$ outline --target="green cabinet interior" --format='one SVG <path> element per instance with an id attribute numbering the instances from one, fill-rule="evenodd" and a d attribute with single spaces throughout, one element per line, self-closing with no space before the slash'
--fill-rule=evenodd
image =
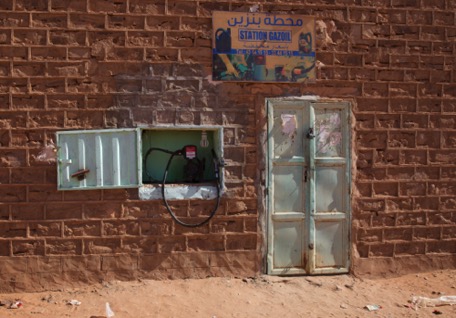
<path id="1" fill-rule="evenodd" d="M 216 150 L 214 142 L 214 130 L 205 130 L 209 144 L 207 147 L 201 147 L 200 144 L 203 130 L 144 129 L 142 132 L 142 153 L 143 159 L 142 178 L 143 184 L 158 183 L 162 182 L 164 173 L 168 162 L 170 158 L 171 154 L 158 150 L 154 150 L 145 158 L 150 148 L 159 148 L 174 152 L 181 149 L 187 145 L 195 145 L 197 148 L 197 157 L 201 160 L 205 161 L 203 178 L 202 182 L 214 180 L 215 176 L 214 171 L 212 149 Z M 179 183 L 183 182 L 184 176 L 184 167 L 186 163 L 186 159 L 182 156 L 175 156 L 172 160 L 171 164 L 168 170 L 167 183 Z"/>

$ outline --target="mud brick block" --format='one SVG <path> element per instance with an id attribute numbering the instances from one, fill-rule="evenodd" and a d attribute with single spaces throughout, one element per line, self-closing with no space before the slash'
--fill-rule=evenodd
<path id="1" fill-rule="evenodd" d="M 428 128 L 429 126 L 428 116 L 418 115 L 412 114 L 402 115 L 402 127 L 406 129 L 407 129 Z"/>
<path id="2" fill-rule="evenodd" d="M 385 177 L 376 178 L 376 180 L 388 179 L 391 180 L 413 180 L 415 177 L 415 168 L 411 167 L 387 167 L 387 172 Z"/>
<path id="3" fill-rule="evenodd" d="M 180 31 L 179 32 L 167 31 L 166 34 L 166 41 L 165 46 L 170 47 L 191 47 L 195 46 L 195 34 L 194 32 L 190 32 Z"/>
<path id="4" fill-rule="evenodd" d="M 60 11 L 81 12 L 87 12 L 87 1 L 70 1 L 70 2 L 66 0 L 51 0 L 51 11 Z"/>
<path id="5" fill-rule="evenodd" d="M 433 51 L 435 55 L 443 54 L 449 56 L 449 55 L 453 55 L 454 47 L 454 40 L 456 37 L 456 29 L 453 30 L 455 31 L 447 31 L 447 39 L 449 40 L 442 42 L 433 42 Z"/>
<path id="6" fill-rule="evenodd" d="M 364 168 L 358 170 L 359 175 L 358 178 L 359 180 L 363 181 L 382 180 L 394 178 L 395 177 L 390 177 L 389 173 L 387 176 L 387 169 L 385 168 Z"/>
<path id="7" fill-rule="evenodd" d="M 103 239 L 88 239 L 84 240 L 84 254 L 113 254 L 121 251 L 121 243 L 120 238 L 109 238 Z"/>
<path id="8" fill-rule="evenodd" d="M 456 193 L 456 183 L 450 182 L 433 182 L 429 184 L 428 189 L 428 194 L 431 195 L 449 196 L 453 196 L 454 197 Z"/>
<path id="9" fill-rule="evenodd" d="M 164 47 L 164 33 L 160 31 L 159 32 L 149 31 L 127 31 L 127 37 L 126 44 L 129 46 L 152 47 Z"/>
<path id="10" fill-rule="evenodd" d="M 394 241 L 411 241 L 412 239 L 413 229 L 412 227 L 408 227 L 406 228 L 385 228 L 384 230 L 384 234 L 383 239 L 385 242 Z"/>
<path id="11" fill-rule="evenodd" d="M 11 183 L 14 184 L 40 184 L 44 183 L 45 172 L 43 169 L 39 168 L 32 168 L 28 167 L 30 168 L 15 168 L 11 169 Z"/>
<path id="12" fill-rule="evenodd" d="M 12 243 L 13 256 L 19 256 L 44 255 L 45 246 L 45 242 L 42 240 L 13 240 Z M 35 269 L 36 271 L 36 267 L 34 267 Z"/>
<path id="13" fill-rule="evenodd" d="M 445 36 L 445 32 L 446 28 L 444 27 L 435 27 L 437 26 L 427 27 L 423 26 L 422 28 L 421 26 L 421 32 L 420 39 L 423 40 L 440 41 L 444 41 L 446 40 Z"/>
<path id="14" fill-rule="evenodd" d="M 87 107 L 91 109 L 94 108 L 101 108 L 105 109 L 111 107 L 113 104 L 113 96 L 111 95 L 89 95 L 87 103 Z"/>
<path id="15" fill-rule="evenodd" d="M 420 64 L 420 56 L 416 55 L 391 55 L 390 60 L 391 67 L 398 68 L 418 68 Z"/>
<path id="16" fill-rule="evenodd" d="M 188 208 L 188 214 L 190 217 L 194 217 L 209 216 L 213 210 L 215 206 L 215 200 L 200 200 L 196 201 L 191 201 Z"/>
<path id="17" fill-rule="evenodd" d="M 452 254 L 456 253 L 456 240 L 452 239 L 454 240 L 446 240 L 437 242 L 433 242 L 431 241 L 426 243 L 426 252 L 427 254 L 432 253 L 445 253 Z"/>
<path id="18" fill-rule="evenodd" d="M 165 14 L 166 2 L 165 0 L 158 0 L 151 2 L 140 0 L 130 0 L 129 3 L 129 12 L 135 13 L 139 13 L 153 15 L 163 15 Z"/>
<path id="19" fill-rule="evenodd" d="M 443 167 L 441 168 L 442 174 L 442 179 L 451 179 L 455 177 L 456 177 L 456 169 L 455 171 L 454 167 Z"/>
<path id="20" fill-rule="evenodd" d="M 426 150 L 402 150 L 400 156 L 401 154 L 401 164 L 423 165 L 425 165 L 426 164 L 428 159 L 427 152 Z"/>
<path id="21" fill-rule="evenodd" d="M 67 94 L 63 95 L 57 95 L 51 94 L 53 95 L 48 95 L 47 98 L 48 108 L 53 109 L 80 109 L 84 108 L 85 104 L 84 96 L 82 95 L 71 95 Z"/>
<path id="22" fill-rule="evenodd" d="M 78 47 L 74 48 L 68 48 L 68 59 L 71 60 L 81 60 L 90 58 L 91 48 L 83 47 L 80 48 Z"/>
<path id="23" fill-rule="evenodd" d="M 412 242 L 408 243 L 399 243 L 395 244 L 395 248 L 394 253 L 395 256 L 412 255 L 414 255 L 425 254 L 426 248 L 426 243 L 422 242 Z"/>
<path id="24" fill-rule="evenodd" d="M 3 45 L 11 45 L 12 43 L 11 31 L 9 30 L 0 30 L 0 44 Z"/>
<path id="25" fill-rule="evenodd" d="M 155 30 L 179 30 L 180 28 L 180 22 L 179 17 L 175 16 L 147 16 L 146 19 L 146 29 Z"/>
<path id="26" fill-rule="evenodd" d="M 358 111 L 367 112 L 387 112 L 388 110 L 389 100 L 384 98 L 368 98 L 362 97 L 357 99 L 357 102 L 355 106 L 355 108 L 356 106 Z M 379 94 L 375 92 L 373 87 L 368 83 L 365 83 L 364 90 L 368 89 L 366 90 L 371 93 L 366 94 L 368 95 L 373 95 L 380 96 Z M 383 91 L 383 96 L 387 95 Z"/>
<path id="27" fill-rule="evenodd" d="M 396 150 L 381 150 L 377 149 L 374 156 L 374 164 L 382 166 L 383 165 L 398 165 L 400 160 L 400 152 Z"/>
<path id="28" fill-rule="evenodd" d="M 19 60 L 27 60 L 28 56 L 28 48 L 24 47 L 3 46 L 1 46 L 0 49 L 0 61 L 3 60 L 14 60 L 12 61 Z"/>
<path id="29" fill-rule="evenodd" d="M 358 229 L 356 232 L 356 242 L 361 243 L 368 243 L 381 242 L 382 240 L 383 233 L 382 229 Z"/>
<path id="30" fill-rule="evenodd" d="M 41 185 L 40 185 L 34 185 L 28 187 L 28 201 L 31 202 L 35 202 L 58 201 L 62 201 L 63 196 L 62 193 L 56 190 L 55 186 Z"/>
<path id="31" fill-rule="evenodd" d="M 13 62 L 12 75 L 15 77 L 26 77 L 45 76 L 46 74 L 46 64 L 43 62 L 32 63 L 28 62 L 15 62 L 14 64 Z"/>
<path id="32" fill-rule="evenodd" d="M 16 0 L 16 3 L 15 10 L 20 11 L 47 11 L 48 9 L 48 1 L 46 0 Z"/>
<path id="33" fill-rule="evenodd" d="M 446 225 L 453 224 L 455 223 L 451 212 L 441 211 L 443 212 L 431 211 L 433 212 L 428 212 L 428 217 L 427 221 L 428 225 Z"/>
<path id="34" fill-rule="evenodd" d="M 50 44 L 57 45 L 82 46 L 86 44 L 86 31 L 80 31 L 58 30 L 50 30 L 49 33 L 49 40 Z"/>
<path id="35" fill-rule="evenodd" d="M 192 17 L 182 17 L 181 20 L 181 28 L 182 30 L 193 31 L 205 32 L 206 33 L 211 31 L 212 29 L 212 19 L 210 18 L 196 17 L 198 18 Z"/>
<path id="36" fill-rule="evenodd" d="M 407 45 L 409 53 L 412 54 L 431 54 L 432 52 L 432 42 L 430 41 L 407 41 Z"/>
<path id="37" fill-rule="evenodd" d="M 442 146 L 444 147 L 442 148 L 456 148 L 456 133 L 452 132 L 442 132 L 443 142 Z"/>
<path id="38" fill-rule="evenodd" d="M 435 70 L 442 70 L 444 69 L 444 65 L 445 59 L 443 56 L 421 56 L 420 59 L 420 68 L 423 68 Z"/>
<path id="39" fill-rule="evenodd" d="M 103 228 L 102 230 L 103 236 L 114 236 L 135 235 L 139 235 L 139 223 L 135 221 L 104 221 L 103 224 Z"/>
<path id="40" fill-rule="evenodd" d="M 168 14 L 175 15 L 184 15 L 188 16 L 189 15 L 193 16 L 197 15 L 197 12 L 198 4 L 193 2 L 174 0 L 169 0 L 168 3 Z"/>
<path id="41" fill-rule="evenodd" d="M 421 11 L 413 10 L 409 10 L 411 11 L 406 11 L 408 12 L 407 21 L 406 23 L 410 25 L 432 25 L 433 23 L 433 12 L 431 11 L 425 11 L 419 10 Z"/>
<path id="42" fill-rule="evenodd" d="M 404 71 L 398 70 L 378 70 L 377 75 L 377 79 L 380 81 L 404 81 Z"/>
<path id="43" fill-rule="evenodd" d="M 400 124 L 401 122 L 401 117 L 402 116 L 398 115 L 378 114 L 375 121 L 376 127 L 381 128 L 388 128 L 386 129 L 393 128 L 401 128 Z"/>
<path id="44" fill-rule="evenodd" d="M 126 253 L 140 254 L 144 255 L 145 254 L 152 254 L 158 252 L 158 246 L 156 238 L 149 238 L 129 237 L 125 237 L 121 239 L 122 243 L 122 251 Z"/>
<path id="45" fill-rule="evenodd" d="M 430 73 L 430 77 L 429 81 L 432 83 L 447 83 L 451 82 L 451 75 L 452 77 L 451 71 L 431 70 Z"/>
<path id="46" fill-rule="evenodd" d="M 392 25 L 391 28 L 391 39 L 399 39 L 412 40 L 416 40 L 420 39 L 420 26 L 400 25 Z"/>
<path id="47" fill-rule="evenodd" d="M 396 218 L 397 214 L 395 213 L 394 213 L 375 212 L 370 214 L 371 226 L 376 228 L 381 227 L 392 227 L 396 225 Z"/>
<path id="48" fill-rule="evenodd" d="M 0 147 L 0 167 L 18 167 L 25 166 L 27 165 L 26 156 L 26 151 L 23 149 L 1 149 Z"/>
<path id="49" fill-rule="evenodd" d="M 4 184 L 0 184 L 0 198 L 1 196 L 3 202 L 25 202 L 27 197 L 26 195 L 27 187 L 25 186 L 17 186 Z"/>
<path id="50" fill-rule="evenodd" d="M 61 223 L 59 222 L 30 222 L 29 225 L 29 233 L 30 237 L 61 237 Z"/>
<path id="51" fill-rule="evenodd" d="M 66 91 L 70 93 L 98 93 L 102 91 L 103 89 L 100 82 L 92 82 L 92 80 L 98 80 L 100 79 L 88 78 L 85 79 L 81 78 L 68 78 L 66 81 Z M 103 83 L 103 85 L 108 85 L 104 83 Z"/>
<path id="52" fill-rule="evenodd" d="M 441 227 L 433 227 L 425 226 L 427 227 L 421 226 L 417 226 L 413 227 L 413 240 L 416 241 L 438 240 L 442 239 L 441 238 Z"/>
<path id="53" fill-rule="evenodd" d="M 388 143 L 388 147 L 391 148 L 414 148 L 416 147 L 415 140 L 415 132 L 395 131 L 391 131 L 389 134 Z"/>
<path id="54" fill-rule="evenodd" d="M 36 203 L 38 204 L 17 204 L 11 205 L 11 215 L 13 220 L 40 220 L 44 219 L 44 207 L 42 204 Z"/>
<path id="55" fill-rule="evenodd" d="M 417 101 L 416 99 L 406 98 L 392 98 L 390 102 L 390 108 L 392 112 L 405 112 L 409 113 L 411 112 L 415 112 L 417 108 Z"/>
<path id="56" fill-rule="evenodd" d="M 398 211 L 401 212 L 408 211 L 412 211 L 413 209 L 413 200 L 410 198 L 387 198 L 386 201 L 385 211 L 390 212 Z"/>
<path id="57" fill-rule="evenodd" d="M 182 61 L 187 63 L 191 62 L 195 63 L 198 62 L 204 64 L 208 64 L 212 63 L 212 56 L 211 49 L 209 48 L 187 48 L 189 49 L 181 50 L 181 59 Z"/>
<path id="58" fill-rule="evenodd" d="M 141 235 L 154 236 L 167 236 L 171 234 L 171 221 L 160 219 L 161 220 L 144 220 L 140 222 Z"/>
<path id="59" fill-rule="evenodd" d="M 257 235 L 255 234 L 238 234 L 232 235 L 228 234 L 226 237 L 226 250 L 256 250 L 257 244 Z"/>
<path id="60" fill-rule="evenodd" d="M 119 217 L 122 211 L 122 207 L 120 203 L 105 203 L 101 204 L 97 203 L 87 203 L 84 207 L 84 217 L 88 219 L 110 219 Z M 85 190 L 80 192 L 86 192 Z M 82 196 L 80 200 L 83 200 Z M 65 198 L 66 200 L 66 195 Z"/>
<path id="61" fill-rule="evenodd" d="M 188 251 L 221 251 L 225 250 L 224 235 L 217 235 L 193 235 L 187 237 L 188 243 Z"/>
<path id="62" fill-rule="evenodd" d="M 5 10 L 5 11 L 7 10 L 12 11 L 14 9 L 13 0 L 5 0 L 0 3 L 0 10 Z"/>
<path id="63" fill-rule="evenodd" d="M 437 197 L 416 197 L 414 198 L 413 199 L 413 210 L 436 211 L 439 209 L 439 198 Z"/>
<path id="64" fill-rule="evenodd" d="M 81 255 L 83 247 L 81 240 L 68 240 L 60 239 L 56 240 L 48 239 L 46 241 L 46 255 Z"/>
<path id="65" fill-rule="evenodd" d="M 244 230 L 244 220 L 239 218 L 232 219 L 228 219 L 216 218 L 211 221 L 210 232 L 213 233 L 242 233 Z M 253 225 L 249 223 L 249 227 L 251 231 L 253 229 L 252 228 L 256 229 L 256 222 L 254 227 L 253 226 Z"/>
<path id="66" fill-rule="evenodd" d="M 430 119 L 430 127 L 433 128 L 441 128 L 452 129 L 456 129 L 456 119 L 454 116 L 440 115 L 436 115 L 432 116 L 431 114 Z"/>
<path id="67" fill-rule="evenodd" d="M 103 116 L 103 112 L 99 111 L 68 111 L 66 120 L 65 127 L 72 128 L 89 128 L 93 129 L 98 128 L 102 128 L 104 123 Z"/>
<path id="68" fill-rule="evenodd" d="M 158 249 L 159 253 L 185 252 L 186 248 L 186 240 L 185 236 L 177 236 L 169 237 L 165 236 L 161 236 L 157 238 L 158 245 Z"/>
<path id="69" fill-rule="evenodd" d="M 413 225 L 414 227 L 418 225 L 426 225 L 427 220 L 426 213 L 424 212 L 420 212 L 408 213 L 398 212 L 397 215 L 396 222 L 396 226 L 402 226 Z"/>
<path id="70" fill-rule="evenodd" d="M 62 47 L 51 47 L 47 46 L 49 47 L 31 47 L 31 59 L 34 61 L 38 61 L 49 60 L 47 61 L 56 60 L 65 60 L 66 56 L 66 48 Z"/>
<path id="71" fill-rule="evenodd" d="M 357 115 L 356 126 L 357 129 L 360 130 L 366 130 L 373 129 L 375 125 L 375 116 L 372 114 L 367 114 L 361 113 Z"/>
<path id="72" fill-rule="evenodd" d="M 144 59 L 144 49 L 140 48 L 111 48 L 107 53 L 107 59 L 110 60 L 114 60 L 133 61 L 140 61 Z"/>
<path id="73" fill-rule="evenodd" d="M 362 55 L 358 54 L 335 54 L 335 64 L 346 66 L 360 67 L 363 66 L 363 60 Z"/>
<path id="74" fill-rule="evenodd" d="M 100 221 L 89 221 L 64 221 L 64 225 L 63 229 L 65 237 L 84 237 L 97 236 L 101 236 L 101 225 Z"/>
<path id="75" fill-rule="evenodd" d="M 64 113 L 58 113 L 50 111 L 29 111 L 28 124 L 29 128 L 36 127 L 42 128 L 46 127 L 53 128 L 51 127 L 59 128 L 63 127 L 64 121 Z"/>
<path id="76" fill-rule="evenodd" d="M 32 27 L 43 28 L 66 28 L 67 26 L 67 15 L 63 13 L 32 13 L 31 25 Z"/>
<path id="77" fill-rule="evenodd" d="M 131 29 L 144 30 L 145 26 L 145 17 L 143 16 L 137 16 L 129 14 L 130 15 L 108 15 L 107 20 L 107 27 L 110 29 Z"/>
<path id="78" fill-rule="evenodd" d="M 12 71 L 11 63 L 8 61 L 3 61 L 5 62 L 0 62 L 0 76 L 10 76 L 12 73 L 11 69 Z M 2 96 L 2 103 L 5 103 L 5 99 L 4 101 Z"/>
<path id="79" fill-rule="evenodd" d="M 442 103 L 443 103 L 442 99 L 438 98 L 421 98 L 419 99 L 418 100 L 418 107 L 417 109 L 419 112 L 440 113 L 442 108 Z M 423 89 L 425 89 L 424 86 Z"/>
<path id="80" fill-rule="evenodd" d="M 10 256 L 10 241 L 6 240 L 0 240 L 0 256 Z M 0 265 L 2 268 L 6 268 L 4 264 L 2 263 L 0 263 Z"/>
<path id="81" fill-rule="evenodd" d="M 411 183 L 400 183 L 400 195 L 403 196 L 422 196 L 426 195 L 426 183 L 422 183 L 415 182 Z"/>
<path id="82" fill-rule="evenodd" d="M 417 85 L 413 83 L 401 84 L 403 83 L 391 83 L 389 86 L 389 95 L 394 98 L 394 97 L 398 97 L 402 98 L 407 97 L 416 97 L 417 95 Z"/>
<path id="83" fill-rule="evenodd" d="M 27 79 L 23 78 L 13 78 L 8 80 L 4 79 L 0 79 L 0 93 L 10 93 L 27 93 L 29 89 Z"/>
<path id="84" fill-rule="evenodd" d="M 380 12 L 380 14 L 378 14 L 376 10 L 363 9 L 359 9 L 355 7 L 356 8 L 349 8 L 350 17 L 350 21 L 353 22 L 370 22 L 374 23 L 377 22 L 377 16 L 383 16 L 384 12 Z"/>
<path id="85" fill-rule="evenodd" d="M 367 97 L 383 97 L 388 96 L 388 85 L 385 83 L 380 83 L 376 82 L 376 83 L 371 82 L 367 82 L 363 84 L 363 95 Z"/>
<path id="86" fill-rule="evenodd" d="M 442 230 L 442 239 L 446 240 L 449 239 L 454 239 L 456 236 L 456 227 L 454 226 L 450 227 L 443 227 Z"/>
<path id="87" fill-rule="evenodd" d="M 416 171 L 413 179 L 418 180 L 437 180 L 441 178 L 443 179 L 447 176 L 445 172 L 445 168 L 442 168 L 442 177 L 440 177 L 440 168 L 438 167 L 418 167 L 415 169 Z M 454 170 L 452 170 L 456 177 L 456 170 L 452 169 Z"/>
<path id="88" fill-rule="evenodd" d="M 447 98 L 455 98 L 456 96 L 456 85 L 452 84 L 447 84 L 443 85 L 443 96 Z"/>
<path id="89" fill-rule="evenodd" d="M 429 162 L 433 164 L 454 164 L 454 159 L 456 155 L 456 151 L 452 150 L 432 150 L 430 151 L 429 152 Z"/>
<path id="90" fill-rule="evenodd" d="M 82 204 L 66 203 L 46 203 L 46 220 L 57 220 L 78 219 L 82 219 Z"/>
<path id="91" fill-rule="evenodd" d="M 378 131 L 376 133 L 364 131 L 363 132 L 359 132 L 357 138 L 357 145 L 361 148 L 373 148 L 382 149 L 386 147 L 387 141 L 387 134 L 385 130 L 384 132 Z"/>
<path id="92" fill-rule="evenodd" d="M 61 93 L 65 92 L 65 86 L 64 79 L 62 78 L 49 78 L 51 79 L 43 78 L 33 78 L 31 79 L 30 80 L 30 84 L 31 92 L 34 93 Z"/>
<path id="93" fill-rule="evenodd" d="M 79 63 L 55 62 L 48 62 L 47 67 L 48 65 L 47 70 L 48 76 L 57 77 L 63 77 L 61 76 L 68 77 L 81 77 L 85 75 L 85 73 L 84 64 Z M 64 86 L 63 83 L 62 86 Z"/>
<path id="94" fill-rule="evenodd" d="M 3 27 L 28 27 L 30 24 L 30 16 L 28 13 L 6 12 L 0 12 L 0 26 Z"/>
<path id="95" fill-rule="evenodd" d="M 178 61 L 179 57 L 179 49 L 173 48 L 167 48 L 159 49 L 161 48 L 153 49 L 146 48 L 145 57 L 146 60 L 157 61 Z"/>
<path id="96" fill-rule="evenodd" d="M 20 237 L 24 238 L 27 237 L 27 223 L 17 222 L 12 223 L 14 222 L 2 223 L 4 222 L 0 223 L 0 238 L 16 238 Z"/>
<path id="97" fill-rule="evenodd" d="M 439 131 L 420 131 L 416 133 L 416 146 L 418 147 L 439 148 L 441 143 L 440 140 L 440 136 L 441 136 Z"/>
<path id="98" fill-rule="evenodd" d="M 92 30 L 99 29 L 104 29 L 105 27 L 106 18 L 105 14 L 91 14 L 83 13 L 85 14 L 74 13 L 70 13 L 69 18 L 69 28 L 78 29 Z"/>
<path id="99" fill-rule="evenodd" d="M 456 100 L 450 100 L 446 99 L 442 101 L 442 111 L 445 112 L 451 113 L 456 111 Z"/>
<path id="100" fill-rule="evenodd" d="M 102 12 L 125 13 L 127 8 L 127 2 L 125 1 L 121 1 L 99 0 L 88 0 L 88 11 L 91 12 Z"/>
<path id="101" fill-rule="evenodd" d="M 398 187 L 398 183 L 394 182 L 379 182 L 373 184 L 374 195 L 379 196 L 398 196 L 398 191 L 399 193 Z"/>

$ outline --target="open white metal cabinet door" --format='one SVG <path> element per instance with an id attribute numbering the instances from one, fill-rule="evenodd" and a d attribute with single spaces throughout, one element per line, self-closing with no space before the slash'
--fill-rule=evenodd
<path id="1" fill-rule="evenodd" d="M 107 129 L 103 130 L 91 130 L 65 131 L 57 132 L 57 151 L 58 169 L 58 190 L 66 190 L 104 189 L 138 187 L 140 183 L 140 179 L 142 167 L 139 154 L 140 144 L 139 129 Z"/>
<path id="2" fill-rule="evenodd" d="M 337 102 L 320 103 L 315 100 L 286 100 L 274 99 L 268 101 L 268 203 L 268 273 L 275 275 L 316 274 L 344 273 L 349 271 L 350 213 L 350 146 L 349 103 Z"/>

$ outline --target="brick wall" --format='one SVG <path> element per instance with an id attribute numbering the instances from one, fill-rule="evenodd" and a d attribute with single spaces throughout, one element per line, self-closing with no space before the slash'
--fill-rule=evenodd
<path id="1" fill-rule="evenodd" d="M 4 289 L 45 287 L 62 280 L 92 281 L 108 277 L 130 278 L 142 275 L 153 277 L 179 277 L 257 273 L 261 268 L 264 230 L 256 224 L 264 221 L 264 206 L 261 185 L 264 163 L 261 135 L 265 126 L 264 99 L 269 97 L 311 94 L 354 101 L 353 153 L 355 158 L 352 237 L 355 271 L 376 271 L 370 266 L 381 259 L 402 260 L 445 257 L 454 261 L 456 253 L 456 92 L 455 73 L 456 3 L 451 0 L 381 0 L 241 1 L 127 0 L 114 2 L 105 0 L 1 0 L 0 7 L 0 284 Z M 56 166 L 51 153 L 56 130 L 118 128 L 157 124 L 186 124 L 225 125 L 226 180 L 227 192 L 217 217 L 206 227 L 192 230 L 182 229 L 170 221 L 160 203 L 139 201 L 137 190 L 111 190 L 60 192 L 56 190 Z M 211 53 L 212 11 L 247 11 L 252 4 L 260 4 L 260 11 L 312 15 L 318 18 L 317 58 L 322 64 L 315 84 L 278 84 L 214 83 L 210 80 L 212 58 Z M 179 215 L 193 215 L 187 202 L 174 202 Z"/>

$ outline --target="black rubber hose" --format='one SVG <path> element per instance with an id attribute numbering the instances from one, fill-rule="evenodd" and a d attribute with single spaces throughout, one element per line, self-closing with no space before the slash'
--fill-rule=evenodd
<path id="1" fill-rule="evenodd" d="M 185 227 L 195 228 L 204 225 L 210 221 L 214 216 L 220 205 L 220 198 L 221 200 L 220 191 L 220 186 L 218 176 L 218 172 L 216 177 L 217 199 L 216 204 L 214 208 L 211 212 L 209 216 L 201 222 L 197 223 L 187 223 L 179 220 L 173 212 L 167 201 L 165 194 L 165 187 L 168 171 L 172 161 L 175 156 L 181 154 L 181 149 L 175 152 L 167 152 L 172 154 L 171 155 L 168 161 L 164 174 L 161 186 L 162 186 L 162 191 L 163 201 L 169 213 L 175 222 Z M 218 170 L 218 167 L 215 168 Z"/>
<path id="2" fill-rule="evenodd" d="M 154 151 L 159 151 L 170 154 L 171 155 L 175 154 L 181 150 L 175 151 L 174 152 L 166 149 L 160 148 L 154 148 L 154 147 L 149 149 L 144 157 L 143 164 L 145 171 L 145 172 L 149 179 L 149 182 L 152 182 L 153 180 L 152 176 L 149 173 L 147 167 L 147 160 L 150 154 Z"/>

